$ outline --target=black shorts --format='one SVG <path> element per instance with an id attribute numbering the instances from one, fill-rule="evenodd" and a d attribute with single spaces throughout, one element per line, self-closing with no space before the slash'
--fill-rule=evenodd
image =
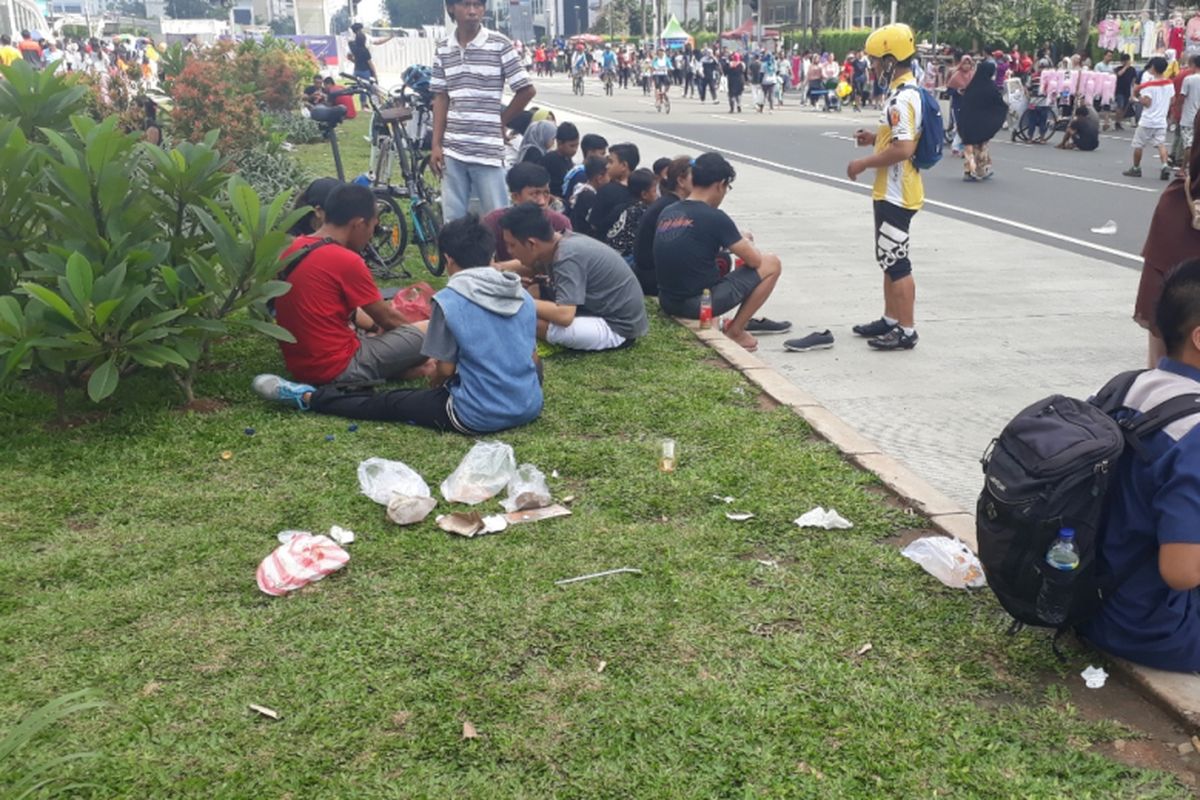
<path id="1" fill-rule="evenodd" d="M 671 80 L 669 75 L 656 75 L 653 76 L 655 88 L 664 90 L 669 88 L 671 85 Z"/>
<path id="2" fill-rule="evenodd" d="M 743 267 L 732 270 L 711 287 L 713 313 L 714 317 L 722 315 L 737 307 L 751 294 L 761 281 L 757 270 L 747 267 Z M 700 294 L 681 300 L 665 296 L 660 294 L 660 306 L 668 314 L 688 319 L 699 319 Z"/>
<path id="3" fill-rule="evenodd" d="M 449 431 L 470 435 L 474 433 L 461 424 L 454 414 L 449 391 L 445 386 L 434 389 L 397 389 L 376 393 L 371 388 L 347 387 L 332 384 L 318 388 L 309 402 L 312 412 L 368 421 L 395 422 L 409 424 L 445 432 Z"/>
<path id="4" fill-rule="evenodd" d="M 912 266 L 909 257 L 909 229 L 911 221 L 917 211 L 903 208 L 886 201 L 875 200 L 873 204 L 876 253 L 877 262 L 891 280 L 899 280 L 912 274 Z"/>

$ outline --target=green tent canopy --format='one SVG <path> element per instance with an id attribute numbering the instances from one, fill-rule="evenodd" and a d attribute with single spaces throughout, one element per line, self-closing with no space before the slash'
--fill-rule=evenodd
<path id="1" fill-rule="evenodd" d="M 682 26 L 673 14 L 669 21 L 660 34 L 660 41 L 670 46 L 683 46 L 692 38 Z"/>

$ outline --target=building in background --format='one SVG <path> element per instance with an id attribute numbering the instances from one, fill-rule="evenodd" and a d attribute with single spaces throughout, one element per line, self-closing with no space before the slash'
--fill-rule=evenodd
<path id="1" fill-rule="evenodd" d="M 32 0 L 0 0 L 0 32 L 5 33 L 13 37 L 19 37 L 20 30 L 39 30 L 44 31 L 48 28 L 45 16 L 45 10 Z"/>

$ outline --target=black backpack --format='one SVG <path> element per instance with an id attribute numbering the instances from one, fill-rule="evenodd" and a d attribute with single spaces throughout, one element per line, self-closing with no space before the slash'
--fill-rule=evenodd
<path id="1" fill-rule="evenodd" d="M 976 510 L 976 529 L 980 559 L 989 585 L 1004 608 L 1015 619 L 1011 633 L 1026 625 L 1057 628 L 1061 632 L 1088 619 L 1098 611 L 1103 597 L 1118 588 L 1127 575 L 1107 576 L 1102 580 L 1097 572 L 1097 552 L 1104 523 L 1110 485 L 1127 450 L 1139 457 L 1148 457 L 1142 442 L 1172 422 L 1200 412 L 1200 394 L 1180 395 L 1131 420 L 1117 422 L 1112 416 L 1121 409 L 1128 390 L 1143 370 L 1118 374 L 1089 402 L 1054 394 L 1017 413 L 981 458 L 985 479 Z M 1038 613 L 1037 599 L 1044 580 L 1062 586 L 1063 576 L 1046 563 L 1046 553 L 1063 527 L 1074 528 L 1080 564 L 1069 576 L 1070 604 L 1065 622 L 1045 621 Z"/>

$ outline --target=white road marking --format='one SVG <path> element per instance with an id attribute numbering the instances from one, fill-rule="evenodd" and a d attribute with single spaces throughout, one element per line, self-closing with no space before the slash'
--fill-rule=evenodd
<path id="1" fill-rule="evenodd" d="M 847 141 L 854 142 L 857 140 L 853 137 L 845 136 L 835 132 L 825 132 L 820 135 L 825 138 L 837 139 Z"/>
<path id="2" fill-rule="evenodd" d="M 1075 175 L 1059 172 L 1030 167 L 1024 167 L 1025 171 L 1041 174 L 1116 187 L 1132 190 L 1158 194 L 1159 190 L 1118 182 Z"/>
<path id="3" fill-rule="evenodd" d="M 738 117 L 730 114 L 721 115 L 723 114 L 709 114 L 710 117 L 721 120 L 733 122 L 741 124 L 747 124 L 747 120 Z"/>
<path id="4" fill-rule="evenodd" d="M 670 140 L 711 151 L 727 153 L 745 161 L 801 176 L 819 179 L 864 192 L 870 192 L 872 187 L 847 179 L 787 165 L 680 136 L 662 132 L 636 124 L 599 116 L 563 106 L 563 110 L 580 117 L 634 130 L 644 134 Z M 1142 256 L 1055 232 L 1017 221 L 926 198 L 925 205 L 958 213 L 1079 247 L 1142 264 Z"/>

